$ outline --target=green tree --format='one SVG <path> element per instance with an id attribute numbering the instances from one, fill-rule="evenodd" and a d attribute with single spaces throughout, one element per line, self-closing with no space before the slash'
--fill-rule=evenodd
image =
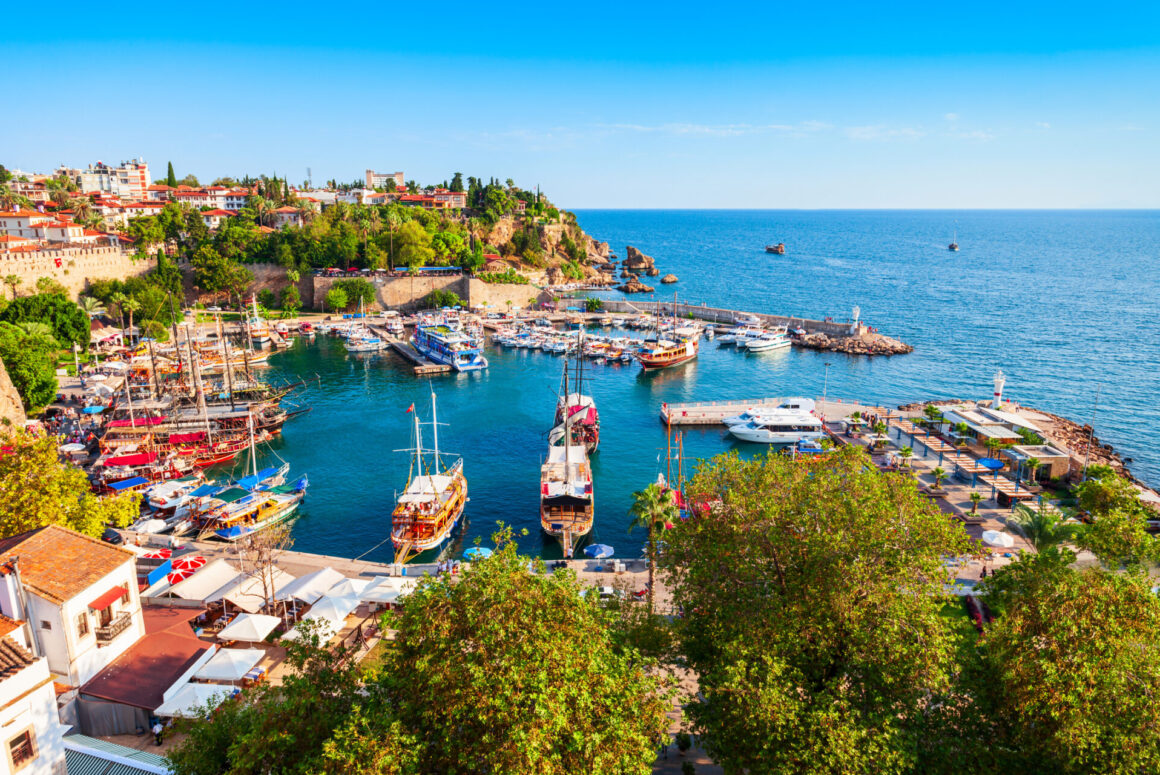
<path id="1" fill-rule="evenodd" d="M 165 232 L 156 216 L 145 216 L 130 219 L 128 224 L 127 233 L 137 247 L 143 250 L 149 250 L 152 246 L 165 241 Z"/>
<path id="2" fill-rule="evenodd" d="M 325 306 L 329 307 L 332 311 L 341 311 L 347 308 L 348 304 L 348 298 L 345 292 L 340 288 L 336 287 L 332 287 L 325 293 Z"/>
<path id="3" fill-rule="evenodd" d="M 689 502 L 706 505 L 668 532 L 661 564 L 669 577 L 674 602 L 683 612 L 679 630 L 685 663 L 700 676 L 700 700 L 685 707 L 703 746 L 726 772 L 881 773 L 921 772 L 930 723 L 926 710 L 940 706 L 954 693 L 956 635 L 940 612 L 949 573 L 942 558 L 969 552 L 967 535 L 919 493 L 911 476 L 877 472 L 863 450 L 847 446 L 817 460 L 770 455 L 746 461 L 732 453 L 704 463 L 686 487 Z"/>
<path id="4" fill-rule="evenodd" d="M 42 293 L 37 295 L 21 297 L 10 302 L 0 313 L 0 321 L 12 323 L 33 322 L 41 322 L 49 325 L 56 340 L 62 346 L 71 347 L 74 343 L 86 351 L 90 342 L 90 320 L 83 310 L 63 293 Z"/>
<path id="5" fill-rule="evenodd" d="M 283 310 L 291 316 L 295 315 L 302 306 L 301 295 L 296 285 L 289 285 L 281 290 L 281 306 Z"/>
<path id="6" fill-rule="evenodd" d="M 1136 509 L 1114 508 L 1100 514 L 1080 532 L 1076 541 L 1079 546 L 1092 552 L 1103 563 L 1112 569 L 1124 568 L 1134 571 L 1143 570 L 1148 563 L 1160 559 L 1160 539 L 1148 533 L 1148 525 L 1143 514 Z"/>
<path id="7" fill-rule="evenodd" d="M 346 306 L 356 307 L 361 300 L 364 306 L 374 305 L 375 299 L 375 288 L 371 282 L 363 278 L 350 278 L 335 281 L 332 287 L 340 289 L 346 296 L 347 302 Z"/>
<path id="8" fill-rule="evenodd" d="M 168 164 L 166 181 L 166 185 L 172 188 L 176 188 L 178 185 L 178 181 L 175 174 L 171 160 Z"/>
<path id="9" fill-rule="evenodd" d="M 585 301 L 585 310 L 588 312 L 600 312 L 603 308 L 603 303 L 602 299 L 589 297 Z"/>
<path id="10" fill-rule="evenodd" d="M 139 494 L 131 493 L 115 497 L 99 498 L 93 494 L 84 470 L 60 460 L 56 438 L 47 435 L 33 436 L 18 428 L 7 434 L 3 441 L 5 453 L 0 459 L 0 480 L 6 484 L 0 488 L 0 537 L 6 537 L 51 524 L 61 525 L 91 536 L 100 536 L 108 523 L 123 527 L 139 515 Z"/>
<path id="11" fill-rule="evenodd" d="M 1028 556 L 997 571 L 981 585 L 991 608 L 1000 614 L 979 645 L 976 690 L 979 701 L 978 722 L 972 726 L 985 737 L 986 748 L 1002 756 L 996 771 L 1058 774 L 1155 772 L 1160 768 L 1160 738 L 1151 732 L 1160 726 L 1160 663 L 1154 650 L 1160 639 L 1160 599 L 1150 591 L 1147 577 L 1112 573 L 1096 568 L 1077 570 L 1069 566 L 1074 557 L 1070 551 L 1054 551 Z"/>
<path id="12" fill-rule="evenodd" d="M 3 277 L 4 284 L 8 285 L 13 299 L 17 298 L 17 288 L 22 282 L 22 278 L 16 274 L 9 274 Z"/>
<path id="13" fill-rule="evenodd" d="M 100 300 L 91 296 L 80 296 L 78 300 L 78 306 L 91 318 L 105 314 L 106 310 Z"/>
<path id="14" fill-rule="evenodd" d="M 1027 470 L 1027 478 L 1030 483 L 1034 485 L 1036 481 L 1036 472 L 1042 464 L 1040 460 L 1034 457 L 1028 457 L 1024 464 Z"/>
<path id="15" fill-rule="evenodd" d="M 983 498 L 982 494 L 977 491 L 972 491 L 969 496 L 972 505 L 971 510 L 971 514 L 977 514 L 979 504 Z"/>
<path id="16" fill-rule="evenodd" d="M 940 467 L 935 467 L 931 472 L 934 479 L 934 489 L 940 489 L 943 481 L 947 478 L 948 474 L 947 471 Z"/>
<path id="17" fill-rule="evenodd" d="M 417 221 L 409 221 L 402 224 L 397 230 L 394 237 L 394 252 L 393 260 L 395 265 L 403 265 L 409 267 L 419 267 L 427 265 L 434 257 L 435 253 L 431 245 L 431 236 Z"/>
<path id="18" fill-rule="evenodd" d="M 463 176 L 461 172 L 455 172 L 450 183 L 449 190 L 453 192 L 463 192 L 464 190 Z"/>
<path id="19" fill-rule="evenodd" d="M 900 449 L 899 454 L 900 457 L 903 461 L 904 465 L 909 466 L 914 454 L 912 446 L 905 446 Z"/>
<path id="20" fill-rule="evenodd" d="M 1074 493 L 1080 508 L 1097 516 L 1117 510 L 1136 512 L 1140 509 L 1138 490 L 1127 480 L 1117 475 L 1109 469 L 1107 473 L 1097 477 L 1089 477 L 1074 488 Z"/>
<path id="21" fill-rule="evenodd" d="M 1079 533 L 1077 525 L 1065 523 L 1063 516 L 1057 509 L 1042 502 L 1036 509 L 1021 503 L 1015 508 L 1010 520 L 1028 540 L 1036 550 L 1040 552 L 1064 542 L 1074 540 Z"/>
<path id="22" fill-rule="evenodd" d="M 60 346 L 49 331 L 27 331 L 22 326 L 45 326 L 38 323 L 17 325 L 0 321 L 0 358 L 26 410 L 33 411 L 45 406 L 54 400 L 58 386 L 55 374 L 57 352 Z"/>
<path id="23" fill-rule="evenodd" d="M 633 518 L 628 527 L 630 533 L 637 528 L 644 528 L 647 532 L 647 548 L 649 572 L 647 601 L 649 613 L 654 611 L 655 574 L 657 559 L 657 529 L 663 530 L 673 524 L 679 516 L 673 489 L 663 489 L 654 482 L 644 489 L 633 493 L 633 502 L 628 512 Z"/>

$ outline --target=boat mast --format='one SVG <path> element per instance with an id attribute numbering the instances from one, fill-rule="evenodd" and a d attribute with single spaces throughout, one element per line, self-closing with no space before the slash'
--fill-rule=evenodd
<path id="1" fill-rule="evenodd" d="M 249 445 L 250 449 L 251 475 L 257 476 L 255 436 L 252 411 L 248 416 Z"/>
<path id="2" fill-rule="evenodd" d="M 565 378 L 564 386 L 565 390 L 564 413 L 565 413 L 564 424 L 565 460 L 565 485 L 566 493 L 570 482 L 570 468 L 571 426 L 571 415 L 569 411 L 567 398 L 568 394 L 568 372 L 566 360 L 564 372 Z"/>
<path id="3" fill-rule="evenodd" d="M 442 469 L 439 452 L 438 437 L 438 426 L 436 410 L 436 396 L 433 389 L 431 393 L 432 413 L 433 439 L 433 448 L 435 473 L 439 473 Z"/>
<path id="4" fill-rule="evenodd" d="M 227 344 L 224 335 L 222 323 L 220 315 L 215 314 L 215 318 L 217 325 L 217 333 L 219 340 L 219 345 L 222 353 L 223 367 L 227 389 L 229 396 L 231 410 L 235 409 L 235 405 L 232 384 L 232 367 L 230 362 Z"/>

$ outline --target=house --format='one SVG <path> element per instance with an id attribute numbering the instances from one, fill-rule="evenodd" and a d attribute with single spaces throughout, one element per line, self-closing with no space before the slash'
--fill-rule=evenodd
<path id="1" fill-rule="evenodd" d="M 235 216 L 237 212 L 223 209 L 214 209 L 201 212 L 202 218 L 208 228 L 215 230 L 219 227 L 224 219 Z"/>
<path id="2" fill-rule="evenodd" d="M 238 211 L 245 207 L 251 194 L 251 190 L 244 188 L 234 188 L 226 191 L 221 197 L 223 201 L 222 208 L 228 210 Z"/>
<path id="3" fill-rule="evenodd" d="M 162 184 L 155 184 L 147 187 L 144 199 L 148 201 L 160 202 L 164 202 L 168 201 L 172 198 L 175 188 Z"/>
<path id="4" fill-rule="evenodd" d="M 56 216 L 33 210 L 14 210 L 12 211 L 0 211 L 0 231 L 4 231 L 10 236 L 34 239 L 40 239 L 41 237 L 36 228 L 40 224 L 56 221 Z"/>
<path id="5" fill-rule="evenodd" d="M 283 228 L 287 226 L 303 226 L 303 220 L 302 214 L 299 208 L 291 206 L 284 206 L 275 209 L 273 212 L 275 228 Z"/>
<path id="6" fill-rule="evenodd" d="M 23 775 L 66 775 L 66 755 L 63 740 L 67 727 L 62 724 L 58 713 L 53 679 L 46 658 L 34 654 L 26 638 L 23 623 L 4 617 L 0 621 L 0 673 L 0 741 L 4 749 L 0 759 L 0 775 L 19 772 Z"/>
<path id="7" fill-rule="evenodd" d="M 133 645 L 144 633 L 134 553 L 57 525 L 51 525 L 0 540 L 0 614 L 27 621 L 35 652 L 46 656 L 49 670 L 63 683 L 75 686 L 85 683 Z"/>

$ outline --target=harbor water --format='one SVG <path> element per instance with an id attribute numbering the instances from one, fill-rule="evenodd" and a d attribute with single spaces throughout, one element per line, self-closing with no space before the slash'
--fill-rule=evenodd
<path id="1" fill-rule="evenodd" d="M 697 361 L 646 376 L 634 365 L 591 366 L 586 391 L 596 399 L 601 414 L 601 445 L 593 460 L 596 500 L 594 540 L 614 546 L 619 557 L 638 557 L 644 535 L 627 533 L 631 493 L 651 482 L 665 465 L 666 436 L 657 416 L 661 403 L 784 395 L 821 395 L 890 405 L 922 399 L 987 397 L 995 370 L 1008 374 L 1006 394 L 1015 400 L 1087 423 L 1095 410 L 1096 433 L 1127 459 L 1138 478 L 1160 481 L 1160 455 L 1153 442 L 1160 398 L 1160 212 L 963 212 L 585 211 L 578 213 L 582 227 L 622 257 L 630 244 L 655 258 L 661 273 L 675 273 L 681 280 L 642 297 L 668 300 L 676 290 L 682 301 L 761 312 L 846 320 L 855 305 L 869 324 L 916 347 L 910 355 L 874 359 L 795 349 L 748 355 L 704 341 Z M 410 436 L 410 404 L 429 421 L 431 389 L 438 393 L 440 451 L 464 458 L 470 498 L 453 556 L 480 538 L 486 546 L 498 520 L 529 532 L 518 540 L 527 552 L 559 557 L 559 547 L 539 534 L 538 481 L 563 360 L 540 351 L 487 349 L 491 365 L 485 372 L 419 378 L 394 354 L 346 354 L 340 340 L 320 337 L 269 359 L 274 380 L 321 379 L 300 396 L 313 411 L 290 422 L 266 456 L 277 454 L 310 477 L 310 490 L 294 529 L 296 550 L 390 561 L 389 526 L 395 493 L 406 485 Z M 690 428 L 684 435 L 685 459 L 691 461 L 731 449 L 752 455 L 758 447 L 734 444 L 721 428 Z M 764 254 L 768 242 L 786 242 L 787 256 Z M 956 227 L 959 253 L 945 250 Z"/>

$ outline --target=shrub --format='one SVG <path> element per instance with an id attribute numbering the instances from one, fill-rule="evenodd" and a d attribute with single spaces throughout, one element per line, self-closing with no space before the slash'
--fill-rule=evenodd
<path id="1" fill-rule="evenodd" d="M 482 273 L 477 277 L 486 283 L 501 283 L 525 285 L 530 282 L 527 277 L 510 268 L 501 273 L 495 272 L 488 272 Z"/>
<path id="2" fill-rule="evenodd" d="M 462 306 L 466 306 L 466 304 L 455 292 L 444 290 L 435 290 L 428 294 L 424 299 L 424 305 L 430 308 L 436 308 Z"/>

